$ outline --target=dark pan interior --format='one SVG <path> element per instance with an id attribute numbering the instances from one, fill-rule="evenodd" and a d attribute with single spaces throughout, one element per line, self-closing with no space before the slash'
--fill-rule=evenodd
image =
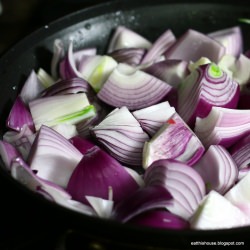
<path id="1" fill-rule="evenodd" d="M 75 39 L 75 49 L 86 47 L 97 47 L 99 53 L 104 53 L 113 30 L 117 25 L 123 25 L 134 30 L 153 42 L 163 31 L 169 28 L 178 36 L 188 29 L 192 28 L 205 33 L 237 25 L 242 27 L 244 38 L 245 49 L 250 49 L 250 26 L 239 22 L 239 18 L 250 18 L 250 4 L 245 1 L 237 1 L 237 6 L 234 1 L 201 1 L 167 1 L 155 0 L 131 1 L 127 0 L 107 3 L 100 6 L 78 11 L 44 27 L 27 37 L 3 55 L 0 61 L 0 108 L 1 116 L 0 133 L 4 132 L 5 120 L 12 103 L 24 81 L 32 69 L 36 70 L 41 67 L 49 71 L 52 52 L 53 40 L 61 37 L 67 44 L 68 39 Z M 61 233 L 68 230 L 66 241 L 68 245 L 83 244 L 83 237 L 88 241 L 97 241 L 105 246 L 115 245 L 115 249 L 153 249 L 176 249 L 180 248 L 191 249 L 191 241 L 243 241 L 247 244 L 250 227 L 228 230 L 196 232 L 191 230 L 183 231 L 160 230 L 124 225 L 111 221 L 102 220 L 81 215 L 53 204 L 34 194 L 12 179 L 1 167 L 0 172 L 0 190 L 3 201 L 1 207 L 6 214 L 10 215 L 9 220 L 15 223 L 16 227 L 22 229 L 25 222 L 30 225 L 27 234 L 32 232 L 34 227 L 38 232 L 51 231 Z"/>

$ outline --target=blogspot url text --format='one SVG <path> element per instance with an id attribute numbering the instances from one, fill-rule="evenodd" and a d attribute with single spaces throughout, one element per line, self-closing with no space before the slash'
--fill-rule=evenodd
<path id="1" fill-rule="evenodd" d="M 233 241 L 192 241 L 191 244 L 193 246 L 244 246 L 244 242 L 243 241 L 239 242 Z"/>

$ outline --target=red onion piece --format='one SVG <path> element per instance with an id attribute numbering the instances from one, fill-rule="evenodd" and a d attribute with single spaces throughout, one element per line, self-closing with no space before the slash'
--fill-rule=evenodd
<path id="1" fill-rule="evenodd" d="M 175 109 L 169 105 L 169 104 L 166 100 L 166 102 L 159 103 L 143 109 L 137 110 L 132 113 L 134 116 L 139 122 L 144 131 L 145 131 L 151 136 L 152 136 L 159 130 L 161 126 L 175 114 Z"/>
<path id="2" fill-rule="evenodd" d="M 150 164 L 157 160 L 162 159 L 175 159 L 188 164 L 191 165 L 195 164 L 200 158 L 205 151 L 204 147 L 198 138 L 177 113 L 175 113 L 170 119 L 165 122 L 153 137 L 149 141 L 145 142 L 143 150 L 143 167 L 146 168 L 150 166 Z"/>
<path id="3" fill-rule="evenodd" d="M 149 227 L 175 230 L 188 229 L 189 227 L 189 222 L 178 216 L 173 214 L 166 210 L 161 210 L 157 209 L 159 210 L 153 210 L 147 211 L 135 217 L 128 221 L 130 223 L 143 226 Z"/>
<path id="4" fill-rule="evenodd" d="M 189 219 L 197 208 L 199 204 L 203 198 L 205 194 L 205 184 L 198 172 L 189 166 L 181 162 L 173 160 L 162 159 L 154 162 L 146 169 L 144 177 L 145 182 L 146 186 L 159 185 L 165 187 L 170 193 L 173 197 L 173 205 L 167 206 L 166 207 L 170 212 L 179 216 L 185 219 Z"/>
<path id="5" fill-rule="evenodd" d="M 44 89 L 44 88 L 41 82 L 38 78 L 37 75 L 33 69 L 30 74 L 26 80 L 19 94 L 25 104 L 27 104 L 31 101 L 37 98 Z"/>
<path id="6" fill-rule="evenodd" d="M 142 153 L 144 142 L 149 138 L 147 134 L 143 131 L 139 123 L 126 107 L 121 107 L 123 108 L 113 110 L 110 114 L 108 114 L 104 120 L 97 125 L 92 128 L 91 130 L 99 142 L 108 150 L 111 155 L 121 162 L 131 165 L 136 166 L 141 166 L 142 160 Z"/>
<path id="7" fill-rule="evenodd" d="M 225 229 L 229 229 L 237 227 L 248 226 L 250 222 L 249 217 L 244 214 L 240 209 L 235 206 L 230 202 L 223 196 L 216 191 L 212 190 L 204 198 L 190 220 L 190 225 L 192 229 L 201 230 L 212 230 Z"/>
<path id="8" fill-rule="evenodd" d="M 175 88 L 179 88 L 178 87 L 188 74 L 188 64 L 186 61 L 180 60 L 171 59 L 167 59 L 159 62 L 154 63 L 148 67 L 145 68 L 144 71 L 166 82 L 170 85 Z"/>
<path id="9" fill-rule="evenodd" d="M 80 162 L 79 162 L 71 176 L 67 186 L 67 191 L 72 195 L 73 199 L 77 200 L 86 204 L 87 203 L 86 196 L 93 196 L 108 200 L 109 196 L 110 188 L 113 193 L 113 200 L 115 203 L 120 201 L 124 199 L 129 195 L 137 190 L 139 186 L 127 171 L 121 166 L 119 162 L 98 147 L 94 146 L 86 152 L 84 156 Z"/>
<path id="10" fill-rule="evenodd" d="M 31 131 L 35 131 L 35 129 L 32 117 L 30 112 L 23 101 L 20 96 L 18 96 L 15 101 L 13 105 L 6 121 L 6 127 L 15 131 L 19 132 L 23 129 L 24 125 L 27 125 L 30 129 Z"/>
<path id="11" fill-rule="evenodd" d="M 199 138 L 205 147 L 207 148 L 211 145 L 221 145 L 227 148 L 231 146 L 235 143 L 240 139 L 249 134 L 250 130 L 249 126 L 250 122 L 250 110 L 240 110 L 217 107 L 213 107 L 207 117 L 203 118 L 197 118 L 194 130 L 195 133 Z"/>
<path id="12" fill-rule="evenodd" d="M 240 26 L 236 26 L 216 31 L 207 34 L 207 36 L 215 40 L 225 47 L 225 54 L 230 55 L 237 57 L 242 53 L 243 49 L 243 38 Z"/>
<path id="13" fill-rule="evenodd" d="M 35 140 L 33 144 L 28 158 L 28 162 L 32 170 L 37 170 L 37 176 L 52 182 L 60 186 L 65 187 L 67 186 L 70 177 L 73 171 L 81 159 L 82 155 L 68 140 L 58 133 L 52 129 L 46 126 L 42 125 L 36 136 Z"/>
<path id="14" fill-rule="evenodd" d="M 11 167 L 11 176 L 24 185 L 29 189 L 39 194 L 43 195 L 43 197 L 51 201 L 68 208 L 81 213 L 89 215 L 96 215 L 92 208 L 86 205 L 80 203 L 76 201 L 72 200 L 70 194 L 66 192 L 63 188 L 50 182 L 38 177 L 21 158 L 17 158 L 13 160 Z"/>
<path id="15" fill-rule="evenodd" d="M 68 79 L 76 77 L 78 77 L 82 78 L 82 76 L 80 72 L 78 71 L 76 63 L 74 56 L 73 49 L 73 41 L 70 41 L 69 43 L 68 50 L 66 56 L 62 62 L 61 60 L 59 72 L 62 79 Z"/>
<path id="16" fill-rule="evenodd" d="M 187 61 L 187 62 L 192 61 L 196 61 L 202 57 L 206 57 L 216 64 L 225 53 L 225 47 L 216 41 L 204 34 L 192 29 L 189 29 L 180 37 L 177 40 L 164 54 L 167 59 L 177 59 Z"/>
<path id="17" fill-rule="evenodd" d="M 163 208 L 163 209 L 167 206 L 172 206 L 172 197 L 168 190 L 164 186 L 151 185 L 139 189 L 131 194 L 126 199 L 122 200 L 114 207 L 113 214 L 113 218 L 124 223 L 127 222 L 136 216 L 150 210 L 159 208 Z"/>
<path id="18" fill-rule="evenodd" d="M 128 65 L 124 64 L 119 64 L 117 68 L 113 70 L 110 76 L 97 95 L 99 99 L 108 104 L 114 107 L 118 107 L 127 106 L 129 110 L 134 110 L 147 107 L 157 103 L 161 101 L 169 95 L 172 89 L 172 87 L 166 83 L 142 71 L 136 69 Z"/>
<path id="19" fill-rule="evenodd" d="M 211 63 L 211 64 L 202 65 L 190 74 L 184 81 L 179 89 L 178 94 L 178 106 L 177 110 L 180 115 L 187 124 L 193 127 L 197 116 L 202 118 L 207 116 L 213 106 L 229 108 L 233 109 L 237 107 L 240 91 L 238 83 L 233 80 L 215 64 Z"/>
<path id="20" fill-rule="evenodd" d="M 206 189 L 207 193 L 212 190 L 214 190 L 223 195 L 225 193 L 236 183 L 238 176 L 238 169 L 233 159 L 229 153 L 224 147 L 217 145 L 211 145 L 208 149 L 204 155 L 193 167 L 201 176 L 206 184 Z"/>
<path id="21" fill-rule="evenodd" d="M 153 45 L 148 40 L 139 34 L 132 30 L 126 27 L 122 26 L 118 26 L 115 30 L 111 38 L 107 52 L 109 53 L 118 49 L 129 48 L 139 48 L 148 49 Z"/>
<path id="22" fill-rule="evenodd" d="M 163 55 L 165 51 L 170 48 L 170 47 L 176 40 L 175 36 L 171 30 L 169 29 L 168 29 L 159 36 L 158 38 L 148 50 L 146 54 L 144 56 L 141 62 L 141 64 L 144 64 L 152 62 L 156 60 L 162 55 Z"/>

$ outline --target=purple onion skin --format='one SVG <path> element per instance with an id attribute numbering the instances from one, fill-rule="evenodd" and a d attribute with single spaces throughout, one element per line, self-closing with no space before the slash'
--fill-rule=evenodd
<path id="1" fill-rule="evenodd" d="M 84 138 L 83 138 L 79 136 L 75 136 L 69 139 L 69 140 L 83 155 L 87 153 L 88 151 L 89 150 L 95 146 L 96 145 L 89 140 Z"/>
<path id="2" fill-rule="evenodd" d="M 173 214 L 166 210 L 151 210 L 143 213 L 131 219 L 128 223 L 134 224 L 142 226 L 157 228 L 166 229 L 173 229 L 177 230 L 188 229 L 190 228 L 189 222 L 178 216 Z"/>
<path id="3" fill-rule="evenodd" d="M 85 204 L 89 204 L 85 196 L 93 196 L 102 198 L 108 200 L 109 198 L 109 189 L 111 186 L 113 193 L 113 200 L 115 203 L 120 201 L 126 198 L 130 194 L 135 192 L 139 187 L 136 182 L 123 167 L 122 165 L 107 153 L 99 148 L 98 146 L 94 146 L 86 152 L 82 159 L 76 167 L 72 174 L 67 186 L 67 190 L 72 196 L 72 198 Z"/>
<path id="4" fill-rule="evenodd" d="M 128 221 L 140 214 L 150 210 L 159 208 L 164 209 L 168 205 L 172 205 L 172 196 L 168 190 L 165 187 L 157 185 L 147 185 L 149 186 L 143 187 L 132 193 L 125 199 L 121 200 L 115 207 L 113 211 L 112 217 L 116 220 L 123 222 L 123 223 Z"/>
<path id="5" fill-rule="evenodd" d="M 18 96 L 15 101 L 10 112 L 6 122 L 6 125 L 7 127 L 16 131 L 19 132 L 22 130 L 23 126 L 27 124 L 31 131 L 35 131 L 33 120 L 30 112 L 29 109 L 28 109 L 20 96 Z"/>

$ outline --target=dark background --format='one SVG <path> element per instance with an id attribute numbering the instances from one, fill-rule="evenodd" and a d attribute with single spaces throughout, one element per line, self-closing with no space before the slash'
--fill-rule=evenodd
<path id="1" fill-rule="evenodd" d="M 0 55 L 4 53 L 9 48 L 25 36 L 29 34 L 33 31 L 47 24 L 52 21 L 64 16 L 65 15 L 78 10 L 84 8 L 99 4 L 106 1 L 104 0 L 0 0 L 2 7 L 2 12 L 0 15 Z"/>

